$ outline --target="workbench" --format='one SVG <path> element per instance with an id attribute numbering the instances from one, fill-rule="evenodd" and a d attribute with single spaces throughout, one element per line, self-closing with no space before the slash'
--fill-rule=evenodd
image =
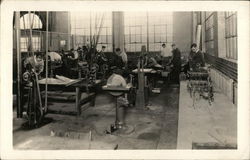
<path id="1" fill-rule="evenodd" d="M 73 80 L 63 83 L 56 83 L 58 84 L 52 83 L 48 83 L 49 88 L 55 87 L 56 89 L 60 88 L 61 90 L 65 88 L 74 88 L 75 92 L 64 92 L 59 90 L 59 92 L 57 91 L 49 91 L 47 92 L 48 100 L 59 101 L 63 101 L 70 102 L 74 101 L 75 103 L 75 108 L 73 112 L 71 111 L 67 112 L 62 110 L 56 110 L 50 109 L 48 106 L 48 112 L 50 113 L 54 113 L 72 115 L 80 115 L 82 110 L 81 106 L 89 101 L 91 106 L 95 106 L 95 100 L 97 87 L 101 84 L 101 80 L 96 80 L 95 84 L 88 84 L 87 80 L 82 78 L 83 79 L 77 79 Z M 41 85 L 45 85 L 45 81 L 39 81 L 40 86 Z M 45 97 L 45 93 L 44 91 L 41 93 L 43 98 Z"/>
<path id="2" fill-rule="evenodd" d="M 146 68 L 142 70 L 141 68 L 140 72 L 143 72 L 145 77 L 146 77 L 145 79 L 145 83 L 147 86 L 148 82 L 152 84 L 152 86 L 155 86 L 156 82 L 156 79 L 159 79 L 163 77 L 165 78 L 169 78 L 169 75 L 170 71 L 158 70 L 157 70 L 150 68 Z M 133 75 L 138 74 L 138 69 L 134 69 L 133 71 L 132 69 L 132 73 L 135 74 Z"/>
<path id="3" fill-rule="evenodd" d="M 140 72 L 143 72 L 147 74 L 148 73 L 154 74 L 158 72 L 157 71 L 153 69 L 147 68 L 148 69 L 144 68 L 146 69 L 140 69 Z M 134 69 L 133 71 L 132 69 L 132 73 L 138 74 L 136 73 L 138 73 L 138 69 Z"/>

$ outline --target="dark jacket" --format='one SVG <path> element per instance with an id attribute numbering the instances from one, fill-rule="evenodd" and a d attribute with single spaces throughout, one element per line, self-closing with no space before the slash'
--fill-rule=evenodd
<path id="1" fill-rule="evenodd" d="M 121 57 L 114 53 L 113 52 L 111 56 L 110 63 L 108 63 L 112 66 L 116 66 L 117 68 L 121 69 L 125 66 L 124 62 L 123 62 Z"/>
<path id="2" fill-rule="evenodd" d="M 205 65 L 204 54 L 200 51 L 199 51 L 196 53 L 191 51 L 189 57 L 190 62 L 189 63 L 191 68 L 195 69 L 199 66 L 204 67 Z"/>
<path id="3" fill-rule="evenodd" d="M 179 49 L 177 48 L 173 50 L 172 51 L 173 56 L 172 60 L 172 64 L 177 67 L 181 66 L 181 53 Z"/>

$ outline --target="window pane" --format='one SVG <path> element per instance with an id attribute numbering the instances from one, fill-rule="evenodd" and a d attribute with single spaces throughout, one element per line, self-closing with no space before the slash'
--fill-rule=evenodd
<path id="1" fill-rule="evenodd" d="M 32 13 L 28 14 L 28 13 L 24 15 L 20 18 L 20 29 L 31 29 L 29 28 L 38 29 L 42 29 L 42 23 L 40 19 L 36 14 Z"/>
<path id="2" fill-rule="evenodd" d="M 141 35 L 136 35 L 136 42 L 142 43 L 141 42 Z"/>
<path id="3" fill-rule="evenodd" d="M 225 30 L 226 48 L 226 57 L 229 58 L 233 59 L 237 59 L 237 13 L 235 12 L 226 12 L 225 15 Z"/>
<path id="4" fill-rule="evenodd" d="M 214 52 L 214 12 L 205 12 L 205 18 L 206 16 L 205 23 L 205 38 L 206 52 L 212 55 L 216 54 Z"/>
<path id="5" fill-rule="evenodd" d="M 91 35 L 100 35 L 98 42 L 98 44 L 105 45 L 106 47 L 106 51 L 111 51 L 112 49 L 112 16 L 111 12 L 71 12 L 71 33 L 77 35 L 79 35 L 89 37 L 91 33 Z M 84 45 L 87 45 L 87 41 L 85 40 L 80 42 Z M 79 44 L 79 41 L 74 42 Z M 78 44 L 74 44 L 72 45 L 76 45 Z M 103 22 L 102 20 L 103 17 Z M 101 24 L 102 21 L 102 26 Z"/>
<path id="6" fill-rule="evenodd" d="M 129 25 L 132 29 L 133 25 L 136 29 L 130 32 L 131 42 L 129 43 L 137 43 L 135 48 L 131 48 L 130 50 L 132 51 L 134 49 L 137 51 L 141 51 L 141 47 L 144 43 L 146 46 L 147 38 L 149 41 L 149 51 L 160 51 L 161 45 L 160 43 L 164 42 L 171 41 L 170 43 L 172 43 L 172 28 L 173 21 L 171 12 L 147 12 L 149 13 L 143 12 L 125 12 L 124 17 L 124 24 L 127 28 Z M 148 38 L 147 36 L 147 29 L 149 33 Z M 169 32 L 167 32 L 168 28 L 167 28 L 169 25 Z M 167 36 L 171 37 L 171 38 L 167 39 Z M 125 41 L 126 44 L 129 41 Z M 124 32 L 127 34 L 127 31 Z M 129 45 L 124 44 L 127 46 Z M 132 36 L 135 35 L 134 37 Z"/>

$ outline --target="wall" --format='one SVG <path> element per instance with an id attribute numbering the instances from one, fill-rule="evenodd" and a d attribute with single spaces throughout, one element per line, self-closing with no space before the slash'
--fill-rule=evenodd
<path id="1" fill-rule="evenodd" d="M 51 32 L 58 32 L 50 34 L 49 49 L 55 51 L 63 49 L 65 50 L 69 50 L 70 46 L 70 36 L 69 38 L 70 30 L 70 17 L 68 12 L 52 12 L 50 15 L 49 24 L 51 24 L 50 27 L 49 26 Z M 66 45 L 64 46 L 60 46 L 60 42 L 61 40 L 65 40 L 66 41 Z"/>
<path id="2" fill-rule="evenodd" d="M 214 51 L 213 56 L 205 44 L 205 39 L 207 32 L 205 32 L 205 24 L 206 26 L 205 19 L 205 12 L 200 12 L 198 13 L 201 14 L 202 21 L 201 19 L 202 29 L 202 42 L 201 40 L 202 46 L 202 51 L 205 52 L 205 61 L 212 66 L 211 72 L 211 76 L 213 84 L 223 92 L 234 104 L 237 104 L 237 80 L 238 76 L 237 65 L 238 67 L 237 62 L 232 61 L 228 61 L 225 57 L 226 56 L 225 35 L 225 12 L 215 12 L 213 17 L 213 21 L 214 31 L 212 32 L 214 39 L 213 37 L 214 43 Z M 194 18 L 193 21 L 194 26 L 197 26 L 197 23 Z"/>
<path id="3" fill-rule="evenodd" d="M 190 46 L 192 42 L 192 13 L 190 12 L 174 12 L 173 17 L 173 41 L 178 47 L 183 54 L 185 54 L 189 53 L 190 50 Z"/>

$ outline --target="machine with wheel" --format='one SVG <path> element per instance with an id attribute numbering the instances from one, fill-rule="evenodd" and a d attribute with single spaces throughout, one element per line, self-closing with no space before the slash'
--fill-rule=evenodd
<path id="1" fill-rule="evenodd" d="M 193 100 L 193 108 L 195 105 L 195 101 L 202 97 L 202 98 L 207 99 L 210 105 L 213 101 L 214 100 L 213 93 L 213 88 L 211 79 L 209 75 L 209 70 L 204 69 L 200 69 L 198 70 L 192 71 L 188 71 L 188 75 L 189 79 L 187 86 L 191 97 Z"/>
<path id="2" fill-rule="evenodd" d="M 108 79 L 106 85 L 102 87 L 102 89 L 108 91 L 111 95 L 115 97 L 116 101 L 116 117 L 115 122 L 116 123 L 112 124 L 111 123 L 110 132 L 114 132 L 118 134 L 128 134 L 132 133 L 134 129 L 132 126 L 125 124 L 124 117 L 125 116 L 124 112 L 125 108 L 129 103 L 127 98 L 127 94 L 131 91 L 132 87 L 131 83 L 127 84 L 126 81 L 121 75 L 113 73 Z"/>
<path id="3" fill-rule="evenodd" d="M 28 70 L 23 74 L 23 78 L 25 87 L 24 88 L 28 90 L 28 94 L 26 111 L 28 123 L 29 128 L 30 127 L 36 127 L 40 125 L 43 119 L 45 112 L 46 112 L 44 106 L 43 107 L 40 91 L 40 87 L 38 81 L 38 77 L 37 73 L 32 70 Z"/>

